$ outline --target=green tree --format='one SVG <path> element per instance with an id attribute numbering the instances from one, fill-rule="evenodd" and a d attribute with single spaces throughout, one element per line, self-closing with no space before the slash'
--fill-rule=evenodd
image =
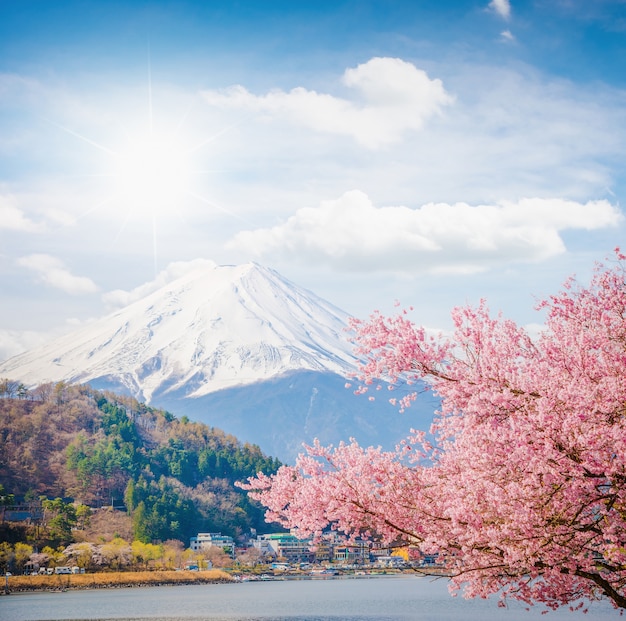
<path id="1" fill-rule="evenodd" d="M 135 492 L 135 481 L 131 478 L 128 482 L 124 495 L 124 501 L 127 511 L 132 514 L 136 507 Z"/>
<path id="2" fill-rule="evenodd" d="M 55 498 L 53 501 L 42 497 L 42 506 L 44 510 L 44 520 L 47 528 L 49 540 L 68 545 L 73 540 L 72 529 L 77 525 L 77 516 L 75 506 L 70 502 L 66 502 L 60 498 Z"/>
<path id="3" fill-rule="evenodd" d="M 22 383 L 19 383 L 18 387 L 17 388 L 17 395 L 18 399 L 24 399 L 28 396 L 29 392 L 28 388 Z"/>
<path id="4" fill-rule="evenodd" d="M 181 491 L 172 485 L 165 477 L 161 477 L 158 482 L 153 480 L 148 482 L 144 477 L 140 477 L 136 483 L 131 487 L 132 495 L 131 502 L 136 508 L 132 511 L 133 521 L 133 532 L 134 538 L 147 543 L 153 541 L 164 541 L 170 539 L 186 540 L 200 521 L 200 515 L 192 500 L 184 497 Z M 130 496 L 128 486 L 126 497 Z"/>
<path id="5" fill-rule="evenodd" d="M 133 534 L 135 539 L 145 543 L 149 542 L 151 538 L 150 534 L 150 530 L 147 519 L 145 502 L 140 501 L 136 507 L 132 515 Z"/>
<path id="6" fill-rule="evenodd" d="M 86 505 L 80 503 L 76 505 L 76 516 L 77 522 L 76 527 L 81 530 L 86 529 L 90 524 L 92 515 L 92 511 L 90 507 Z"/>

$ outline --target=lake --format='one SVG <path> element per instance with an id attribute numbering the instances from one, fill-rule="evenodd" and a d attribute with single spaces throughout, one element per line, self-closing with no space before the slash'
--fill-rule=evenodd
<path id="1" fill-rule="evenodd" d="M 537 606 L 528 611 L 519 603 L 511 602 L 507 609 L 497 608 L 497 599 L 481 600 L 467 600 L 449 595 L 445 580 L 411 576 L 365 578 L 294 580 L 205 585 L 131 588 L 20 594 L 0 597 L 0 621 L 115 620 L 151 619 L 161 621 L 204 620 L 221 621 L 342 621 L 376 620 L 383 621 L 515 621 L 541 619 L 548 621 L 567 619 L 571 621 L 617 619 L 620 615 L 606 602 L 592 604 L 588 615 L 564 609 L 542 615 L 543 608 Z"/>

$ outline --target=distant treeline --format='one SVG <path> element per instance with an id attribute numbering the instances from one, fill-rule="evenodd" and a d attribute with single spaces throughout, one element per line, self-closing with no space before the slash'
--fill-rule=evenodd
<path id="1" fill-rule="evenodd" d="M 267 531 L 262 509 L 232 484 L 259 472 L 274 473 L 281 462 L 263 454 L 258 446 L 244 443 L 218 429 L 150 407 L 131 398 L 94 390 L 89 387 L 63 383 L 47 384 L 30 391 L 20 383 L 5 379 L 0 381 L 0 485 L 19 502 L 36 502 L 42 497 L 61 498 L 92 507 L 112 506 L 125 509 L 131 514 L 135 539 L 146 542 L 164 541 L 174 539 L 186 542 L 197 532 L 219 532 L 235 536 L 252 528 Z"/>

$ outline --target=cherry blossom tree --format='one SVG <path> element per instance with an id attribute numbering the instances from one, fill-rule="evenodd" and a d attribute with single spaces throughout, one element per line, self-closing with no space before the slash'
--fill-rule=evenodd
<path id="1" fill-rule="evenodd" d="M 275 475 L 250 478 L 244 487 L 267 508 L 267 521 L 277 521 L 305 536 L 317 536 L 330 527 L 350 537 L 369 535 L 393 542 L 399 539 L 419 545 L 425 553 L 438 553 L 450 575 L 452 591 L 462 589 L 466 597 L 487 597 L 498 592 L 501 606 L 509 597 L 554 608 L 564 605 L 582 607 L 582 601 L 608 598 L 616 608 L 626 609 L 626 257 L 618 252 L 611 266 L 597 265 L 589 287 L 568 279 L 561 292 L 540 303 L 537 310 L 545 314 L 544 328 L 535 339 L 509 319 L 491 316 L 485 303 L 453 310 L 454 333 L 435 337 L 411 322 L 406 311 L 390 318 L 376 312 L 367 321 L 353 320 L 356 350 L 363 358 L 360 393 L 381 386 L 379 379 L 392 385 L 413 382 L 417 391 L 397 402 L 401 409 L 408 407 L 424 386 L 438 395 L 441 404 L 428 435 L 416 430 L 394 451 L 360 447 L 355 441 L 332 448 L 315 443 L 291 466 L 283 466 Z"/>

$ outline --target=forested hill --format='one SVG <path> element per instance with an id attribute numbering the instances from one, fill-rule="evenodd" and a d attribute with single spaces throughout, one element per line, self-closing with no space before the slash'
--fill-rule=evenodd
<path id="1" fill-rule="evenodd" d="M 262 510 L 234 485 L 234 481 L 243 479 L 260 471 L 267 473 L 275 472 L 281 463 L 264 455 L 257 445 L 245 444 L 217 429 L 149 407 L 130 398 L 63 383 L 43 385 L 33 390 L 20 389 L 7 380 L 0 380 L 0 483 L 19 500 L 37 499 L 41 496 L 68 498 L 93 507 L 110 505 L 128 510 L 133 516 L 134 537 L 147 542 L 175 539 L 188 543 L 189 537 L 199 532 L 220 532 L 234 536 L 251 528 L 267 530 Z"/>

